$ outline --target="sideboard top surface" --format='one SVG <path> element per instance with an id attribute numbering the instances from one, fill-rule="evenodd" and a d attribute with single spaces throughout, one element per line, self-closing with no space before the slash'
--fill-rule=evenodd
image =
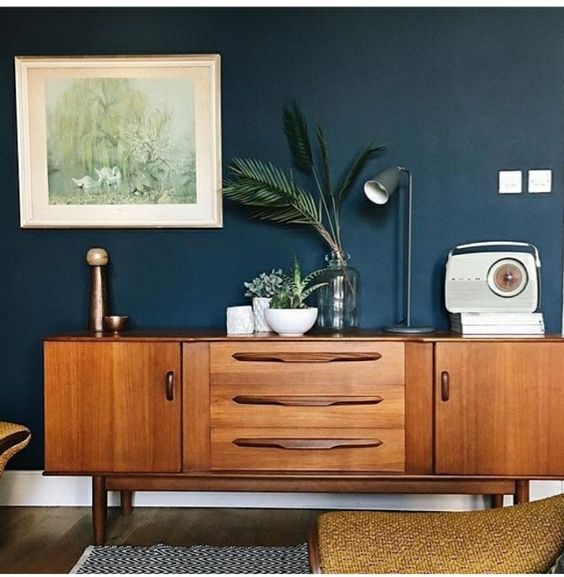
<path id="1" fill-rule="evenodd" d="M 378 331 L 361 329 L 339 333 L 314 331 L 300 337 L 281 337 L 274 333 L 256 333 L 249 335 L 227 335 L 224 329 L 165 329 L 161 330 L 155 329 L 146 330 L 138 329 L 131 329 L 118 334 L 106 332 L 90 332 L 86 331 L 47 336 L 44 341 L 104 341 L 108 342 L 149 341 L 165 341 L 180 342 L 203 341 L 240 341 L 249 342 L 288 341 L 293 342 L 322 341 L 375 340 L 409 342 L 443 342 L 492 341 L 563 342 L 563 335 L 532 335 L 514 336 L 510 335 L 490 336 L 474 336 L 470 337 L 447 331 L 422 334 L 406 335 L 394 334 Z"/>

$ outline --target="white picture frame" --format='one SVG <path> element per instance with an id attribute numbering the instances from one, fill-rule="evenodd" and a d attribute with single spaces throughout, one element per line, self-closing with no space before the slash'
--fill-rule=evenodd
<path id="1" fill-rule="evenodd" d="M 218 53 L 201 55 L 41 57 L 15 56 L 19 177 L 21 228 L 209 228 L 222 227 L 221 165 L 220 59 Z"/>

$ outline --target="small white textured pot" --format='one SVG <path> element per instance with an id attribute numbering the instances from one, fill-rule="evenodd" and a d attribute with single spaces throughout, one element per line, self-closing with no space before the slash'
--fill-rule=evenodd
<path id="1" fill-rule="evenodd" d="M 281 336 L 293 337 L 296 336 L 301 336 L 312 328 L 316 321 L 318 313 L 318 308 L 296 309 L 274 309 L 270 308 L 265 311 L 265 317 L 272 330 L 276 332 Z"/>
<path id="2" fill-rule="evenodd" d="M 238 306 L 228 307 L 226 310 L 226 322 L 227 334 L 252 334 L 254 331 L 254 322 L 252 310 L 252 306 Z"/>
<path id="3" fill-rule="evenodd" d="M 271 299 L 264 297 L 253 297 L 252 302 L 253 312 L 255 327 L 255 331 L 260 332 L 268 332 L 272 330 L 265 317 L 265 312 L 270 306 Z"/>

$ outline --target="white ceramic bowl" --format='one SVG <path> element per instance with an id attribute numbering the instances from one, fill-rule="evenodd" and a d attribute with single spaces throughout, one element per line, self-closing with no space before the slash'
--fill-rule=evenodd
<path id="1" fill-rule="evenodd" d="M 267 322 L 273 330 L 281 336 L 289 336 L 287 337 L 301 336 L 312 328 L 317 320 L 318 312 L 318 308 L 296 309 L 274 309 L 270 308 L 265 310 L 265 317 Z"/>

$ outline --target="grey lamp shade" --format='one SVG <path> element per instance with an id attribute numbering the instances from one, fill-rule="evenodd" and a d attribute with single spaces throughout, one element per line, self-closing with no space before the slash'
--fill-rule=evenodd
<path id="1" fill-rule="evenodd" d="M 400 178 L 401 168 L 396 166 L 385 169 L 374 176 L 375 177 L 364 184 L 364 192 L 368 199 L 375 204 L 382 205 L 387 203 L 390 197 L 398 187 Z"/>

